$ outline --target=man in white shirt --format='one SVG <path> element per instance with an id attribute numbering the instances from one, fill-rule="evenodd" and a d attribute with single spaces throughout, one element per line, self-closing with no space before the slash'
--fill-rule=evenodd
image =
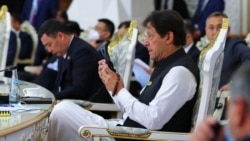
<path id="1" fill-rule="evenodd" d="M 77 133 L 80 126 L 84 125 L 107 126 L 111 124 L 132 127 L 146 128 L 152 130 L 170 131 L 179 132 L 189 132 L 191 128 L 191 117 L 195 100 L 196 102 L 197 89 L 199 85 L 199 71 L 197 66 L 185 52 L 182 47 L 185 43 L 185 33 L 183 20 L 179 14 L 173 11 L 163 11 L 159 12 L 153 12 L 144 20 L 144 25 L 147 29 L 147 36 L 145 40 L 145 45 L 148 49 L 151 60 L 152 58 L 156 63 L 155 68 L 147 85 L 142 91 L 138 99 L 134 97 L 124 87 L 123 82 L 117 74 L 110 69 L 104 60 L 99 61 L 99 66 L 98 71 L 99 75 L 116 104 L 124 114 L 123 119 L 117 122 L 109 122 L 97 115 L 71 102 L 62 102 L 56 105 L 53 110 L 50 117 L 48 140 L 50 141 L 69 140 L 80 141 L 84 140 Z M 110 138 L 107 140 L 115 140 Z"/>

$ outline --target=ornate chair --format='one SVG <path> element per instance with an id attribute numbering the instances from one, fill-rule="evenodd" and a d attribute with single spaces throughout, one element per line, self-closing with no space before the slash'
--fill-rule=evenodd
<path id="1" fill-rule="evenodd" d="M 220 31 L 217 35 L 215 39 L 206 50 L 202 53 L 201 58 L 201 63 L 200 67 L 201 73 L 201 82 L 199 91 L 200 99 L 196 104 L 199 105 L 198 110 L 194 110 L 194 113 L 198 111 L 198 121 L 202 120 L 207 116 L 209 107 L 214 107 L 214 105 L 209 105 L 210 102 L 215 100 L 217 93 L 218 87 L 218 83 L 220 76 L 223 59 L 224 47 L 227 34 L 228 24 L 228 19 L 224 19 L 223 26 Z M 105 127 L 101 127 L 81 126 L 79 129 L 79 135 L 84 138 L 91 138 L 95 141 L 98 141 L 102 137 L 109 137 L 126 139 L 141 140 L 187 140 L 189 133 L 181 133 L 167 132 L 153 131 L 146 129 L 136 128 L 117 126 Z"/>
<path id="2" fill-rule="evenodd" d="M 0 13 L 0 51 L 1 49 L 0 54 L 0 69 L 4 69 L 6 67 L 6 63 L 8 47 L 10 35 L 11 27 L 11 21 L 10 14 L 9 14 L 7 6 L 3 5 L 1 8 Z M 0 73 L 0 76 L 3 76 L 3 73 Z"/>
<path id="3" fill-rule="evenodd" d="M 110 60 L 113 64 L 114 68 L 115 69 L 117 73 L 119 73 L 122 78 L 124 82 L 125 88 L 129 89 L 130 80 L 132 75 L 132 67 L 134 62 L 135 52 L 135 47 L 137 40 L 137 33 L 138 35 L 137 25 L 136 21 L 133 21 L 132 19 L 131 24 L 126 33 L 110 42 L 107 48 L 110 59 Z"/>
<path id="4" fill-rule="evenodd" d="M 33 44 L 32 47 L 31 57 L 27 59 L 19 59 L 20 49 L 20 43 L 17 47 L 16 53 L 14 61 L 14 65 L 20 64 L 31 65 L 31 67 L 34 63 L 35 59 L 35 55 L 38 44 L 38 36 L 36 31 L 32 25 L 27 21 L 24 21 L 21 25 L 21 31 L 28 33 L 31 36 Z"/>
<path id="5" fill-rule="evenodd" d="M 107 59 L 112 62 L 112 65 L 118 74 L 119 73 L 123 80 L 126 89 L 130 88 L 129 87 L 132 74 L 132 68 L 134 61 L 135 51 L 135 47 L 136 45 L 138 32 L 137 27 L 137 22 L 132 20 L 131 24 L 126 33 L 120 37 L 118 37 L 111 41 L 108 45 L 103 48 L 106 51 L 101 51 L 103 55 L 107 54 L 106 55 L 105 59 Z M 115 104 L 98 103 L 94 103 L 86 101 L 80 100 L 69 100 L 86 108 L 92 111 L 104 111 L 117 112 L 116 117 L 121 117 L 121 115 L 120 111 Z M 70 99 L 66 99 L 64 100 L 68 100 Z"/>

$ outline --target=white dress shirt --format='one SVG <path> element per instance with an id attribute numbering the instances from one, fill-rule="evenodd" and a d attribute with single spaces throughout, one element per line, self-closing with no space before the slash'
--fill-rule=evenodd
<path id="1" fill-rule="evenodd" d="M 154 130 L 158 130 L 162 128 L 164 124 L 168 122 L 177 111 L 188 101 L 192 99 L 196 91 L 197 83 L 193 74 L 186 68 L 182 66 L 176 66 L 171 69 L 164 78 L 162 84 L 155 97 L 148 105 L 144 104 L 134 97 L 124 88 L 120 90 L 117 96 L 113 97 L 113 100 L 123 113 L 124 111 L 123 119 L 118 122 L 122 125 L 125 119 L 129 116 L 133 120 L 139 123 L 144 126 L 148 129 Z"/>

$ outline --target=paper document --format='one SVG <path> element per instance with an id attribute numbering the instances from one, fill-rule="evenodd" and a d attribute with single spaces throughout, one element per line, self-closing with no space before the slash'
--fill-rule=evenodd
<path id="1" fill-rule="evenodd" d="M 146 70 L 150 69 L 149 65 L 148 65 L 142 61 L 143 60 L 137 58 L 137 59 L 134 60 L 133 71 L 135 79 L 139 82 L 142 87 L 144 87 L 147 83 L 150 78 L 150 75 Z"/>

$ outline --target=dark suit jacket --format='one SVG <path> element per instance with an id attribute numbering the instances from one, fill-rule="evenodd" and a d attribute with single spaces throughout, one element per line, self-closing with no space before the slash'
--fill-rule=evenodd
<path id="1" fill-rule="evenodd" d="M 88 100 L 96 102 L 110 102 L 111 98 L 107 92 L 105 87 L 98 75 L 98 62 L 101 57 L 97 50 L 90 45 L 86 42 L 76 37 L 74 37 L 68 49 L 66 58 L 60 57 L 59 58 L 58 68 L 59 67 L 55 88 L 56 86 L 55 97 L 58 99 L 68 98 L 71 99 L 81 99 Z"/>
<path id="2" fill-rule="evenodd" d="M 26 59 L 31 57 L 32 49 L 33 42 L 32 39 L 29 34 L 28 34 L 24 32 L 20 31 L 19 35 L 21 43 L 20 50 L 19 58 L 22 59 Z M 10 35 L 8 51 L 7 56 L 7 65 L 13 65 L 16 52 L 17 48 L 17 38 L 16 34 L 12 31 L 11 31 Z"/>
<path id="3" fill-rule="evenodd" d="M 177 11 L 184 19 L 190 19 L 190 17 L 187 7 L 186 2 L 183 0 L 174 0 L 173 3 L 173 10 Z M 160 10 L 161 8 L 161 0 L 154 0 L 154 4 L 155 10 Z M 164 2 L 164 8 L 167 9 L 166 2 L 168 1 L 166 0 Z"/>
<path id="4" fill-rule="evenodd" d="M 136 45 L 135 58 L 139 58 L 140 59 L 147 64 L 149 64 L 149 54 L 147 48 L 142 44 L 138 42 L 137 43 Z"/>
<path id="5" fill-rule="evenodd" d="M 197 8 L 194 14 L 193 19 L 192 19 L 194 24 L 198 26 L 199 32 L 200 30 L 202 37 L 205 33 L 205 23 L 208 16 L 212 13 L 218 11 L 223 12 L 224 10 L 225 4 L 224 0 L 209 0 L 206 5 L 204 9 L 202 11 L 202 5 L 201 1 L 202 1 L 204 0 L 199 0 Z"/>
<path id="6" fill-rule="evenodd" d="M 200 53 L 199 49 L 194 45 L 196 44 L 193 44 L 189 51 L 187 53 L 193 60 L 198 66 L 199 57 Z"/>
<path id="7" fill-rule="evenodd" d="M 225 47 L 224 50 L 224 58 L 222 67 L 222 71 L 220 81 L 219 88 L 226 84 L 230 82 L 231 77 L 235 70 L 244 63 L 249 62 L 250 60 L 250 48 L 248 48 L 246 43 L 243 39 L 239 38 L 228 38 L 226 41 Z"/>
<path id="8" fill-rule="evenodd" d="M 53 56 L 43 65 L 43 69 L 40 75 L 39 75 L 33 80 L 32 81 L 32 82 L 44 87 L 51 91 L 54 91 L 55 87 L 55 83 L 57 76 L 58 71 L 53 70 L 47 67 L 49 63 L 54 63 L 58 58 L 57 56 Z"/>
<path id="9" fill-rule="evenodd" d="M 42 0 L 39 5 L 38 7 L 38 11 L 36 16 L 35 17 L 35 21 L 33 25 L 37 31 L 42 23 L 47 20 L 54 17 L 59 8 L 59 1 L 57 0 Z M 21 16 L 23 21 L 25 20 L 29 20 L 32 7 L 33 0 L 26 0 L 23 6 L 23 10 Z"/>

